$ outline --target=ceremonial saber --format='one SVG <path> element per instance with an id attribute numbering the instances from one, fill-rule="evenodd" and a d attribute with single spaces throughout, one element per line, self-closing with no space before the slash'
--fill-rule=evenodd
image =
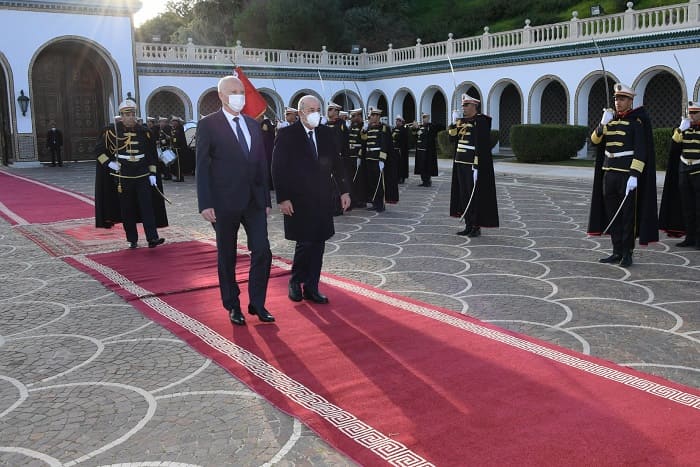
<path id="1" fill-rule="evenodd" d="M 114 119 L 114 133 L 115 137 L 114 148 L 114 153 L 115 161 L 119 167 L 116 172 L 118 176 L 120 173 L 120 164 L 118 161 L 118 151 L 119 143 L 118 141 L 117 122 L 115 117 L 114 108 L 111 100 L 109 100 L 109 105 L 110 117 Z M 122 178 L 118 178 L 117 190 L 119 194 L 122 192 L 121 179 Z"/>
<path id="2" fill-rule="evenodd" d="M 470 197 L 468 201 L 467 207 L 465 209 L 459 220 L 460 223 L 464 218 L 472 202 L 475 192 L 476 186 L 476 182 L 474 182 Z"/>
<path id="3" fill-rule="evenodd" d="M 355 180 L 359 171 L 359 168 L 361 164 L 356 164 L 356 169 L 355 173 L 353 177 L 353 182 L 355 182 Z M 359 157 L 358 158 L 359 160 Z"/>
<path id="4" fill-rule="evenodd" d="M 172 201 L 167 198 L 164 194 L 158 187 L 159 186 L 155 185 L 152 187 L 155 188 L 155 189 L 165 201 L 172 205 Z"/>
<path id="5" fill-rule="evenodd" d="M 626 193 L 616 212 L 612 218 L 612 219 L 606 228 L 603 230 L 602 234 L 608 233 L 607 232 L 616 219 L 622 208 L 625 202 L 628 197 L 629 193 Z"/>
<path id="6" fill-rule="evenodd" d="M 325 87 L 323 79 L 319 68 L 317 68 L 317 72 L 321 83 L 323 96 L 324 102 L 323 104 L 324 108 L 328 105 L 328 100 L 327 102 Z"/>
<path id="7" fill-rule="evenodd" d="M 602 54 L 597 43 L 595 39 L 592 40 L 596 48 L 602 68 L 603 76 L 605 84 L 606 98 L 607 108 L 611 108 L 609 88 L 607 73 L 604 64 Z"/>
<path id="8" fill-rule="evenodd" d="M 683 70 L 677 57 L 675 53 L 674 52 L 673 56 L 677 64 L 687 93 L 688 88 L 687 87 L 687 82 L 684 75 Z M 685 105 L 685 115 L 686 119 L 689 115 L 688 110 L 688 105 Z"/>
<path id="9" fill-rule="evenodd" d="M 374 203 L 374 200 L 377 194 L 378 190 L 379 187 L 382 182 L 383 178 L 383 170 L 384 169 L 380 170 L 380 176 L 379 176 L 377 185 L 375 189 L 375 191 L 372 198 L 372 202 Z"/>

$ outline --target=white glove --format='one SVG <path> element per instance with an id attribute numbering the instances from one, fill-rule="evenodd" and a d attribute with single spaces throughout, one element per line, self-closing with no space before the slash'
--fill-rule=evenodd
<path id="1" fill-rule="evenodd" d="M 679 130 L 682 132 L 690 128 L 691 124 L 691 122 L 689 118 L 685 117 L 681 120 L 679 127 Z"/>
<path id="2" fill-rule="evenodd" d="M 110 161 L 108 164 L 108 167 L 113 170 L 115 171 L 119 171 L 120 167 L 120 165 L 118 162 L 114 161 Z"/>
<path id="3" fill-rule="evenodd" d="M 156 186 L 156 176 L 154 175 L 149 175 L 149 181 L 151 186 Z"/>
<path id="4" fill-rule="evenodd" d="M 473 169 L 473 182 L 475 183 L 477 182 L 478 174 L 478 169 L 474 168 Z"/>
<path id="5" fill-rule="evenodd" d="M 608 109 L 604 109 L 602 117 L 600 123 L 602 125 L 606 125 L 611 121 L 613 120 L 614 116 L 613 110 L 609 108 Z"/>
<path id="6" fill-rule="evenodd" d="M 626 187 L 626 193 L 624 194 L 628 195 L 629 193 L 637 188 L 637 177 L 635 176 L 630 176 L 628 179 Z"/>
<path id="7" fill-rule="evenodd" d="M 457 110 L 453 110 L 452 115 L 452 122 L 453 124 L 457 124 L 457 122 L 460 117 L 460 112 Z"/>
<path id="8" fill-rule="evenodd" d="M 379 161 L 379 163 L 378 163 L 380 171 L 383 171 L 384 169 L 384 163 L 383 161 Z"/>
<path id="9" fill-rule="evenodd" d="M 358 158 L 356 158 L 356 168 L 359 168 L 361 164 L 361 160 L 358 156 Z"/>

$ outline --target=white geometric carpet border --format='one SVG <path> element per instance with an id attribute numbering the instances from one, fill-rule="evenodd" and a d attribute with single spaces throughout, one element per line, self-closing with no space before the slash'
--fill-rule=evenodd
<path id="1" fill-rule="evenodd" d="M 303 407 L 317 414 L 349 438 L 371 451 L 389 464 L 404 467 L 429 467 L 435 466 L 401 443 L 380 432 L 345 410 L 331 403 L 302 384 L 283 373 L 257 356 L 227 339 L 202 323 L 172 307 L 149 291 L 137 285 L 116 271 L 81 255 L 71 256 L 71 258 L 89 268 L 98 272 L 135 296 L 157 313 L 184 328 L 214 349 L 229 357 L 287 397 Z"/>

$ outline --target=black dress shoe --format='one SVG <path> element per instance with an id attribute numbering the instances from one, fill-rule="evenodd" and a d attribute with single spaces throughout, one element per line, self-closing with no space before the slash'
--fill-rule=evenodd
<path id="1" fill-rule="evenodd" d="M 626 268 L 632 265 L 633 263 L 632 257 L 632 253 L 628 252 L 623 254 L 619 264 L 619 266 Z"/>
<path id="2" fill-rule="evenodd" d="M 249 314 L 253 315 L 257 315 L 262 322 L 275 322 L 275 318 L 263 307 L 261 308 L 257 308 L 253 305 L 249 305 L 248 310 Z"/>
<path id="3" fill-rule="evenodd" d="M 378 207 L 374 210 L 379 213 L 379 212 L 383 212 L 387 209 L 383 206 L 379 207 Z"/>
<path id="4" fill-rule="evenodd" d="M 471 238 L 479 237 L 481 234 L 481 232 L 480 227 L 473 227 L 469 233 L 466 235 Z"/>
<path id="5" fill-rule="evenodd" d="M 159 245 L 163 244 L 165 240 L 164 238 L 156 238 L 158 239 L 148 241 L 148 247 L 150 248 L 154 248 Z"/>
<path id="6" fill-rule="evenodd" d="M 466 226 L 464 230 L 457 232 L 457 235 L 465 236 L 467 235 L 471 232 L 472 228 L 471 226 Z"/>
<path id="7" fill-rule="evenodd" d="M 311 301 L 318 304 L 325 304 L 329 303 L 329 298 L 321 294 L 317 291 L 310 291 L 305 289 L 303 294 L 303 298 Z"/>
<path id="8" fill-rule="evenodd" d="M 676 244 L 676 246 L 681 247 L 688 247 L 696 245 L 695 244 L 695 240 L 692 238 L 688 238 L 686 235 L 686 238 L 682 241 Z"/>
<path id="9" fill-rule="evenodd" d="M 240 307 L 235 307 L 230 310 L 229 311 L 229 318 L 232 323 L 236 325 L 242 326 L 246 324 L 246 322 L 245 318 L 242 313 Z"/>
<path id="10" fill-rule="evenodd" d="M 298 302 L 302 301 L 303 297 L 302 296 L 302 292 L 300 284 L 290 280 L 288 288 L 288 295 L 289 299 L 293 301 Z"/>
<path id="11" fill-rule="evenodd" d="M 622 259 L 622 255 L 618 253 L 613 253 L 613 254 L 607 257 L 599 259 L 600 264 L 601 263 L 614 263 L 618 262 Z"/>
<path id="12" fill-rule="evenodd" d="M 138 246 L 137 242 L 135 241 L 133 242 L 129 242 L 129 249 L 136 249 Z"/>

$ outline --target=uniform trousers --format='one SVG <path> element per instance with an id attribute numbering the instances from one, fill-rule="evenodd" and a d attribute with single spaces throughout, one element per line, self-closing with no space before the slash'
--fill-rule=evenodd
<path id="1" fill-rule="evenodd" d="M 472 165 L 464 163 L 455 163 L 455 169 L 457 172 L 457 178 L 460 190 L 459 195 L 459 205 L 462 210 L 466 209 L 474 187 L 474 183 Z M 465 223 L 467 227 L 479 227 L 476 223 L 477 203 L 473 201 L 464 217 Z"/>
<path id="2" fill-rule="evenodd" d="M 686 231 L 686 238 L 700 242 L 700 164 L 689 166 L 681 161 L 679 164 L 679 188 L 682 208 Z"/>
<path id="3" fill-rule="evenodd" d="M 623 206 L 609 230 L 613 246 L 613 254 L 623 254 L 627 252 L 631 253 L 635 245 L 635 221 L 637 190 L 630 192 Z M 629 176 L 628 172 L 610 170 L 605 172 L 603 183 L 603 195 L 606 218 L 610 221 L 617 211 L 625 196 L 626 187 Z"/>
<path id="4" fill-rule="evenodd" d="M 382 173 L 379 167 L 379 160 L 365 159 L 364 164 L 366 165 L 367 187 L 367 199 L 373 204 L 373 208 L 380 209 L 380 210 L 384 209 L 384 181 L 382 177 Z"/>
<path id="5" fill-rule="evenodd" d="M 136 222 L 140 214 L 141 221 L 148 241 L 158 240 L 158 236 L 153 209 L 152 198 L 152 188 L 147 177 L 143 177 L 131 179 L 127 178 L 121 178 L 122 191 L 119 196 L 123 227 L 128 241 L 133 243 L 138 241 L 138 234 L 136 226 Z"/>

